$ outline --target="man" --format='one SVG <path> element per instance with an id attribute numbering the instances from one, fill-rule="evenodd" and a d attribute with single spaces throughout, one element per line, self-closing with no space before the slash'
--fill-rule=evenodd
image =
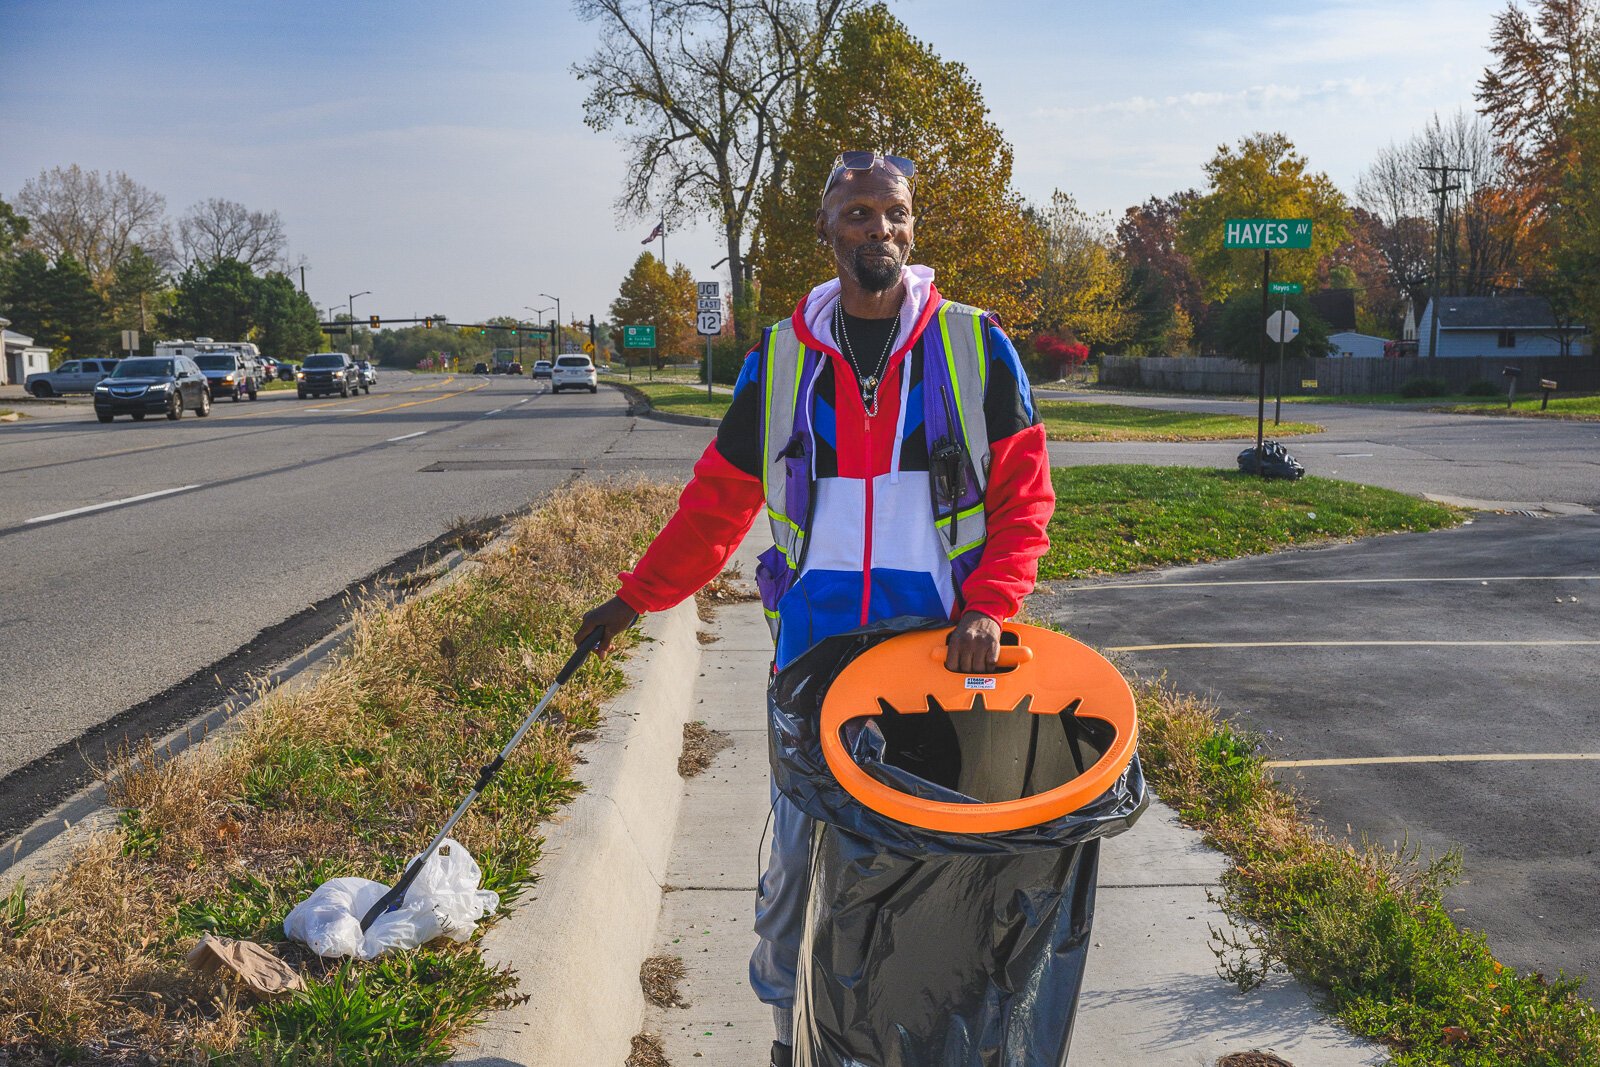
<path id="1" fill-rule="evenodd" d="M 632 571 L 622 575 L 620 594 L 585 615 L 577 640 L 602 627 L 608 636 L 626 628 L 639 613 L 672 607 L 718 575 L 764 507 L 776 542 L 761 557 L 756 577 L 776 644 L 775 669 L 780 669 L 818 640 L 879 620 L 906 615 L 953 619 L 946 667 L 978 673 L 996 665 L 1002 620 L 1014 615 L 1033 586 L 1054 502 L 1045 439 L 1017 353 L 993 316 L 943 299 L 933 285 L 933 270 L 909 262 L 914 240 L 913 163 L 900 157 L 848 151 L 835 160 L 816 217 L 817 237 L 831 250 L 838 275 L 809 292 L 788 320 L 771 326 L 744 363 L 730 407 L 680 499 L 680 507 Z M 775 795 L 773 849 L 759 891 L 751 982 L 775 1015 L 774 1065 L 789 1065 L 796 959 L 806 900 L 809 820 L 781 795 Z"/>

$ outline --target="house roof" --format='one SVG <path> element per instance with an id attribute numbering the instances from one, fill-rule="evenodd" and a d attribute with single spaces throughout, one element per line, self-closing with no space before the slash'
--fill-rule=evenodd
<path id="1" fill-rule="evenodd" d="M 1439 329 L 1472 329 L 1553 328 L 1556 324 L 1555 318 L 1547 301 L 1540 297 L 1522 294 L 1484 297 L 1440 297 Z M 1573 329 L 1584 329 L 1580 325 Z"/>
<path id="2" fill-rule="evenodd" d="M 4 328 L 0 333 L 3 333 L 3 344 L 10 346 L 30 347 L 33 343 L 33 337 Z"/>

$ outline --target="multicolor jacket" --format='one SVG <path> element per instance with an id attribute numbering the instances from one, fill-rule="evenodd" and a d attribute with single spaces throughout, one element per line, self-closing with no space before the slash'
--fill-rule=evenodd
<path id="1" fill-rule="evenodd" d="M 956 618 L 966 610 L 1003 620 L 1014 615 L 1036 580 L 1037 560 L 1049 546 L 1045 528 L 1054 505 L 1045 439 L 1017 353 L 993 316 L 982 316 L 979 349 L 985 362 L 982 407 L 985 442 L 967 442 L 973 461 L 987 451 L 981 549 L 957 560 L 940 541 L 930 467 L 931 421 L 922 385 L 940 381 L 941 367 L 926 375 L 926 356 L 942 361 L 948 339 L 939 335 L 948 306 L 934 287 L 930 268 L 906 267 L 901 326 L 882 377 L 876 414 L 868 415 L 851 363 L 824 340 L 840 289 L 837 278 L 816 288 L 800 302 L 787 325 L 798 340 L 808 367 L 793 420 L 807 440 L 804 459 L 812 478 L 805 525 L 804 551 L 791 581 L 761 581 L 770 617 L 777 616 L 777 664 L 781 667 L 816 641 L 876 620 L 906 615 Z M 747 357 L 728 412 L 698 463 L 674 515 L 632 571 L 621 575 L 620 597 L 637 611 L 665 610 L 688 597 L 719 573 L 769 499 L 762 475 L 767 461 L 764 364 L 774 337 L 771 329 Z M 770 549 L 758 578 L 770 578 L 781 563 Z"/>

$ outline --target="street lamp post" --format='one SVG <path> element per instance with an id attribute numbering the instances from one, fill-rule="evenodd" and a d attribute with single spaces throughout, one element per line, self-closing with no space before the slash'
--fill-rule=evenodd
<path id="1" fill-rule="evenodd" d="M 554 300 L 556 312 L 556 330 L 552 342 L 552 351 L 551 355 L 552 361 L 560 354 L 560 346 L 559 341 L 562 325 L 561 320 L 560 299 L 547 293 L 539 293 L 539 297 Z"/>
<path id="2" fill-rule="evenodd" d="M 354 350 L 354 336 L 355 322 L 353 314 L 353 301 L 357 296 L 371 295 L 371 291 L 365 291 L 351 294 L 347 298 L 347 308 L 349 316 L 349 326 L 348 326 L 350 338 L 349 345 L 352 357 L 356 354 Z"/>
<path id="3" fill-rule="evenodd" d="M 524 304 L 524 309 L 535 313 L 536 315 L 541 316 L 549 312 L 552 307 L 536 308 Z M 554 338 L 552 335 L 552 352 L 551 357 L 552 363 L 554 358 Z M 541 359 L 543 356 L 543 339 L 541 335 L 540 343 L 541 349 Z"/>

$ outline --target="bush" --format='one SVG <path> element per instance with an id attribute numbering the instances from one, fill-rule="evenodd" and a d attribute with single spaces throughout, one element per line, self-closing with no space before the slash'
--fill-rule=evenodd
<path id="1" fill-rule="evenodd" d="M 1497 383 L 1487 380 L 1480 380 L 1469 385 L 1465 390 L 1465 395 L 1477 397 L 1499 397 L 1502 393 L 1502 387 Z"/>
<path id="2" fill-rule="evenodd" d="M 1445 395 L 1449 389 L 1442 379 L 1424 377 L 1410 379 L 1399 388 L 1399 395 L 1406 398 L 1418 398 L 1435 397 Z"/>

